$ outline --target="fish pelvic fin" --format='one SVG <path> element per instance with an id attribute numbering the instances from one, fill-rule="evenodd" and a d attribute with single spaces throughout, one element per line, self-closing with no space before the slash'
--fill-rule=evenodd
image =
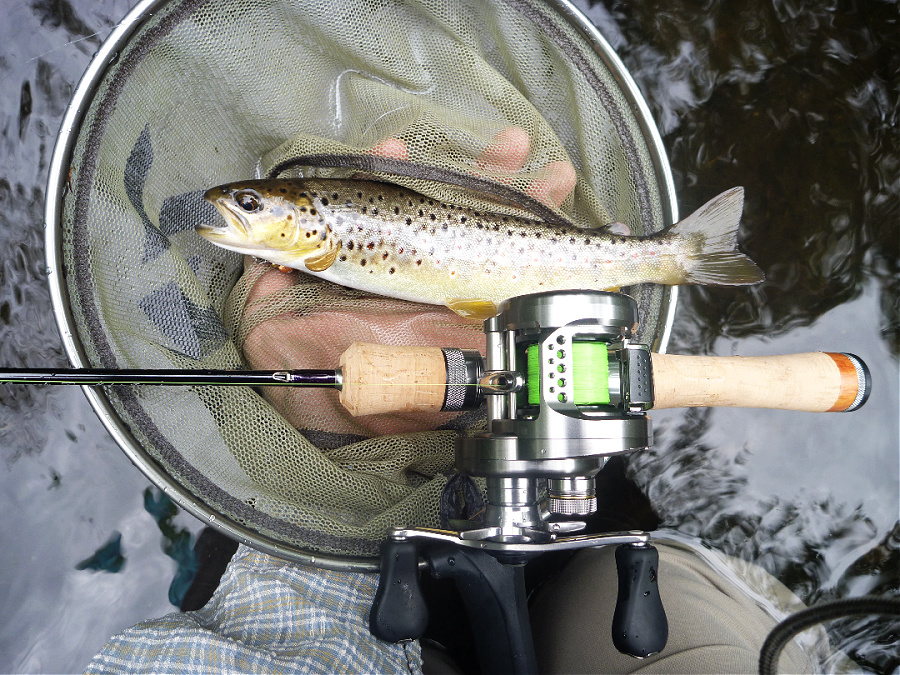
<path id="1" fill-rule="evenodd" d="M 758 283 L 764 280 L 764 273 L 749 257 L 737 250 L 737 236 L 743 207 L 744 191 L 742 187 L 736 187 L 719 194 L 686 218 L 670 228 L 667 234 L 700 240 L 700 250 L 692 255 L 690 262 L 686 267 L 684 283 L 718 285 L 745 285 Z"/>
<path id="2" fill-rule="evenodd" d="M 479 299 L 451 299 L 446 301 L 446 306 L 464 318 L 469 318 L 479 320 L 484 320 L 496 315 L 498 311 L 496 304 L 492 301 Z"/>

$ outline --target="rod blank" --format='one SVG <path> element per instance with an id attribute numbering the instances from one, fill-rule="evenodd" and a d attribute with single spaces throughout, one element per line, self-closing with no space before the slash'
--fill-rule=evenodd
<path id="1" fill-rule="evenodd" d="M 262 371 L 139 369 L 22 369 L 0 369 L 0 383 L 74 385 L 110 385 L 119 384 L 185 386 L 205 385 L 230 386 L 293 386 L 340 387 L 340 372 L 335 370 L 296 370 Z"/>

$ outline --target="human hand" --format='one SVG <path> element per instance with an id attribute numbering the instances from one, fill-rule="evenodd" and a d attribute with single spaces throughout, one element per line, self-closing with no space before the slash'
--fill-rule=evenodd
<path id="1" fill-rule="evenodd" d="M 426 345 L 478 350 L 484 354 L 485 340 L 481 325 L 472 323 L 444 307 L 420 304 L 346 291 L 334 290 L 335 301 L 312 312 L 284 311 L 282 301 L 293 296 L 299 300 L 322 282 L 294 270 L 285 273 L 264 262 L 255 262 L 249 257 L 245 262 L 245 282 L 251 286 L 245 306 L 244 320 L 251 320 L 260 312 L 273 314 L 251 328 L 243 343 L 244 354 L 251 368 L 265 370 L 296 369 L 335 369 L 340 356 L 353 342 L 370 342 L 393 345 Z M 344 435 L 369 437 L 435 429 L 459 413 L 415 413 L 353 417 L 340 405 L 336 391 L 298 387 L 266 387 L 264 396 L 293 426 Z M 522 129 L 511 127 L 498 133 L 477 158 L 478 168 L 494 176 L 512 176 L 524 166 L 530 151 L 530 138 Z M 569 162 L 558 161 L 547 164 L 540 176 L 532 180 L 527 189 L 530 196 L 552 207 L 559 206 L 575 188 L 576 172 Z M 408 159 L 407 147 L 401 139 L 389 138 L 372 147 L 371 153 L 379 156 L 404 160 Z"/>

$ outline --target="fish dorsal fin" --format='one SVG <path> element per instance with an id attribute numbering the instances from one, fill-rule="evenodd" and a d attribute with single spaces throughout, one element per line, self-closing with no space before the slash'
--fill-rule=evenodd
<path id="1" fill-rule="evenodd" d="M 324 252 L 318 255 L 307 258 L 304 262 L 305 267 L 312 272 L 321 272 L 326 270 L 333 264 L 337 257 L 341 246 L 339 241 L 337 246 L 332 246 Z"/>
<path id="2" fill-rule="evenodd" d="M 498 311 L 496 304 L 492 301 L 480 299 L 451 299 L 446 301 L 446 306 L 464 318 L 470 318 L 480 320 L 484 320 L 496 315 Z"/>

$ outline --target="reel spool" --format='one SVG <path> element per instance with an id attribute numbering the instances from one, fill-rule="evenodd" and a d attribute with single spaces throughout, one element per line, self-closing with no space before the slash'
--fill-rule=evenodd
<path id="1" fill-rule="evenodd" d="M 383 3 L 294 0 L 251 4 L 226 0 L 144 0 L 118 25 L 92 61 L 68 108 L 51 164 L 46 206 L 48 276 L 54 308 L 69 360 L 77 367 L 107 369 L 232 369 L 246 367 L 238 339 L 243 333 L 242 258 L 201 241 L 194 227 L 217 216 L 201 197 L 209 187 L 230 181 L 261 177 L 290 166 L 290 174 L 342 177 L 373 159 L 371 149 L 385 139 L 403 139 L 414 175 L 376 174 L 437 198 L 484 208 L 485 197 L 433 178 L 474 175 L 523 194 L 551 161 L 572 161 L 579 178 L 574 193 L 553 213 L 594 227 L 621 221 L 636 235 L 648 235 L 678 220 L 674 191 L 663 147 L 646 105 L 624 67 L 591 23 L 568 3 L 521 0 L 393 0 Z M 253 388 L 142 388 L 118 385 L 85 390 L 93 408 L 130 459 L 180 506 L 239 541 L 290 560 L 339 569 L 378 569 L 378 546 L 394 525 L 437 526 L 440 494 L 453 465 L 453 433 L 425 427 L 411 452 L 408 438 L 338 436 L 323 418 L 298 431 Z M 290 302 L 290 311 L 312 315 L 330 308 L 372 312 L 373 324 L 397 311 L 395 305 L 302 278 Z M 665 349 L 676 290 L 649 285 L 631 289 L 642 317 L 639 342 Z M 478 156 L 497 133 L 512 127 L 524 129 L 532 142 L 522 169 L 510 175 L 479 163 Z M 371 335 L 349 331 L 336 335 L 324 324 L 318 342 L 339 352 Z M 423 344 L 422 337 L 404 328 L 391 334 L 396 344 Z M 447 337 L 437 326 L 431 344 L 446 345 Z M 333 368 L 330 362 L 280 367 Z"/>

